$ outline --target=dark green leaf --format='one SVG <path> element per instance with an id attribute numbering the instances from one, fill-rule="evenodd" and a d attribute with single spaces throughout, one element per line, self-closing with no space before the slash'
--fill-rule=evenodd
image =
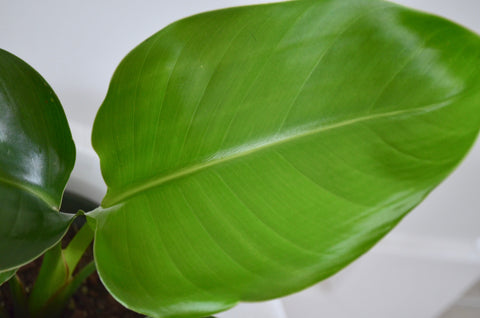
<path id="1" fill-rule="evenodd" d="M 0 272 L 17 267 L 30 261 L 58 242 L 65 232 L 72 217 L 58 212 L 63 191 L 75 161 L 75 149 L 65 115 L 58 99 L 43 78 L 33 69 L 19 58 L 3 50 L 0 50 L 0 196 L 1 200 L 0 211 Z"/>
<path id="2" fill-rule="evenodd" d="M 95 251 L 97 267 L 103 282 L 113 295 L 130 308 L 155 317 L 200 317 L 229 308 L 239 301 L 265 300 L 295 292 L 334 274 L 370 248 L 392 228 L 454 169 L 472 145 L 480 126 L 480 37 L 446 20 L 409 10 L 381 0 L 301 1 L 229 9 L 198 15 L 170 25 L 141 44 L 122 61 L 112 80 L 110 89 L 94 123 L 93 144 L 101 159 L 102 172 L 109 189 L 100 209 L 90 215 L 97 220 Z"/>
<path id="3" fill-rule="evenodd" d="M 7 281 L 14 275 L 16 271 L 15 270 L 11 270 L 11 271 L 0 272 L 0 285 Z"/>

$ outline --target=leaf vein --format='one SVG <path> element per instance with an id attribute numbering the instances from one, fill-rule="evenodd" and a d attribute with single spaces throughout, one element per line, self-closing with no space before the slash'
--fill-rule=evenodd
<path id="1" fill-rule="evenodd" d="M 437 110 L 447 106 L 461 94 L 450 97 L 446 100 L 414 108 L 403 110 L 397 110 L 384 113 L 379 113 L 371 114 L 351 119 L 348 119 L 327 125 L 321 126 L 296 129 L 287 132 L 282 135 L 276 137 L 239 147 L 219 153 L 209 158 L 209 160 L 187 167 L 176 172 L 165 176 L 155 176 L 148 180 L 144 180 L 140 183 L 136 183 L 131 187 L 120 192 L 120 194 L 102 202 L 102 207 L 107 207 L 115 205 L 129 198 L 149 189 L 156 187 L 176 179 L 188 176 L 210 167 L 244 157 L 263 150 L 281 145 L 285 143 L 312 136 L 323 132 L 346 127 L 359 123 L 384 118 L 391 118 L 414 114 L 420 114 Z"/>
<path id="2" fill-rule="evenodd" d="M 240 203 L 242 205 L 262 224 L 269 230 L 274 233 L 274 235 L 278 237 L 282 240 L 287 242 L 298 250 L 308 254 L 316 256 L 320 256 L 320 254 L 312 250 L 310 250 L 304 247 L 282 235 L 273 227 L 268 224 L 255 213 L 254 211 L 232 188 L 219 173 L 215 173 L 216 175 L 225 186 Z"/>

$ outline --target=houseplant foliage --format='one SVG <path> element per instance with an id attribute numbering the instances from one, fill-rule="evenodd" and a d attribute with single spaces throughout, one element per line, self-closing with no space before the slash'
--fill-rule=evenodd
<path id="1" fill-rule="evenodd" d="M 146 40 L 126 56 L 117 69 L 94 124 L 92 143 L 100 158 L 102 173 L 109 190 L 98 209 L 85 213 L 94 235 L 95 265 L 106 288 L 125 306 L 152 317 L 201 317 L 230 308 L 240 301 L 256 301 L 274 298 L 300 290 L 336 273 L 370 248 L 390 230 L 458 165 L 473 143 L 480 129 L 480 37 L 446 20 L 379 0 L 308 0 L 235 8 L 205 13 L 176 22 Z M 5 202 L 0 209 L 0 280 L 9 279 L 15 269 L 56 245 L 47 255 L 62 255 L 57 244 L 73 218 L 57 211 L 74 159 L 74 148 L 63 111 L 54 94 L 37 73 L 9 53 L 0 50 L 0 150 L 0 194 Z M 86 232 L 83 246 L 94 237 Z"/>
<path id="2" fill-rule="evenodd" d="M 0 194 L 2 198 L 0 228 L 1 237 L 0 244 L 1 255 L 0 262 L 0 269 L 6 269 L 23 265 L 60 240 L 67 229 L 72 217 L 58 212 L 64 188 L 74 164 L 75 158 L 75 148 L 66 119 L 58 99 L 43 78 L 23 61 L 4 50 L 0 50 L 0 167 Z"/>

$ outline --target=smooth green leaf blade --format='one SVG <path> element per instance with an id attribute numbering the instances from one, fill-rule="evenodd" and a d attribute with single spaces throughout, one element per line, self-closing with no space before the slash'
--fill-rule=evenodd
<path id="1" fill-rule="evenodd" d="M 4 50 L 0 50 L 0 197 L 2 201 L 0 208 L 0 271 L 14 268 L 29 262 L 59 241 L 67 229 L 72 217 L 58 212 L 63 192 L 75 160 L 75 148 L 65 115 L 58 99 L 50 87 L 36 71 L 19 58 Z"/>
<path id="2" fill-rule="evenodd" d="M 480 128 L 480 38 L 470 32 L 443 19 L 405 9 L 387 2 L 372 0 L 347 0 L 339 1 L 299 1 L 230 9 L 201 14 L 173 24 L 142 43 L 124 59 L 114 75 L 106 98 L 96 118 L 92 140 L 100 159 L 108 191 L 101 208 L 91 215 L 97 222 L 94 252 L 98 271 L 105 285 L 115 297 L 130 308 L 155 317 L 197 317 L 225 309 L 242 300 L 253 301 L 277 297 L 297 291 L 330 276 L 364 253 L 393 227 L 454 169 L 470 148 Z"/>

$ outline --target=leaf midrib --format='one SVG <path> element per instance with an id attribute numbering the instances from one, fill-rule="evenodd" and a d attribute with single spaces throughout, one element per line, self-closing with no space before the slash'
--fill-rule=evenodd
<path id="1" fill-rule="evenodd" d="M 43 192 L 39 191 L 33 187 L 26 185 L 16 181 L 7 179 L 1 176 L 0 177 L 0 183 L 4 183 L 5 184 L 19 189 L 33 195 L 42 201 L 48 206 L 54 210 L 58 211 L 58 207 L 54 199 L 49 196 Z"/>
<path id="2" fill-rule="evenodd" d="M 107 195 L 102 203 L 102 207 L 111 207 L 137 194 L 166 183 L 195 173 L 210 167 L 222 164 L 226 162 L 241 158 L 268 148 L 274 147 L 291 141 L 307 137 L 327 131 L 377 119 L 384 118 L 391 118 L 403 115 L 428 112 L 437 110 L 449 105 L 454 99 L 458 99 L 462 94 L 456 94 L 441 101 L 415 108 L 372 114 L 352 119 L 349 119 L 327 125 L 305 130 L 298 133 L 294 129 L 295 133 L 287 134 L 280 138 L 276 138 L 271 142 L 264 143 L 257 147 L 258 143 L 253 147 L 243 147 L 241 151 L 226 151 L 227 155 L 222 157 L 218 157 L 212 160 L 196 164 L 165 176 L 154 177 L 139 185 L 129 188 L 110 198 Z M 242 147 L 236 147 L 237 150 Z"/>

